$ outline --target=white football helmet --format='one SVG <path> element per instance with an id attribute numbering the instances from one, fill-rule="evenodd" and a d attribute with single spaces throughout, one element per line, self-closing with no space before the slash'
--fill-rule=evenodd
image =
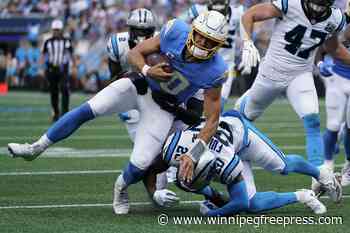
<path id="1" fill-rule="evenodd" d="M 163 148 L 163 153 L 162 153 L 164 161 L 171 166 L 179 168 L 179 161 L 177 160 L 180 155 L 187 153 L 194 143 L 194 140 L 198 134 L 198 132 L 187 130 L 185 131 L 179 131 L 169 136 Z M 178 181 L 177 185 L 181 188 L 187 191 L 194 191 L 199 190 L 203 188 L 208 185 L 212 176 L 212 169 L 216 158 L 214 154 L 207 150 L 207 151 L 203 153 L 195 167 L 192 182 L 188 183 L 181 182 L 178 178 L 177 181 Z"/>
<path id="2" fill-rule="evenodd" d="M 126 23 L 129 26 L 130 40 L 137 44 L 140 42 L 153 36 L 155 31 L 156 25 L 155 18 L 153 14 L 150 10 L 143 8 L 137 8 L 139 9 L 132 10 L 129 15 Z"/>
<path id="3" fill-rule="evenodd" d="M 225 42 L 227 38 L 228 30 L 228 26 L 227 19 L 224 15 L 217 11 L 206 11 L 202 13 L 192 21 L 192 29 L 188 36 L 187 43 L 187 48 L 191 55 L 199 59 L 205 60 L 211 58 L 216 52 Z M 208 48 L 198 44 L 195 39 L 195 34 L 197 33 L 203 37 L 204 37 L 214 43 L 214 47 Z"/>

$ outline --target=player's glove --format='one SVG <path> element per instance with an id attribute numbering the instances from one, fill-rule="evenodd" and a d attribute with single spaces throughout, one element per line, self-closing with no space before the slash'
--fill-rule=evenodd
<path id="1" fill-rule="evenodd" d="M 164 189 L 160 190 L 156 190 L 153 195 L 153 199 L 157 205 L 161 206 L 162 207 L 170 207 L 176 205 L 179 201 L 180 199 L 175 195 L 177 194 L 167 189 Z"/>
<path id="2" fill-rule="evenodd" d="M 200 208 L 200 213 L 205 216 L 207 216 L 209 211 L 215 209 L 217 209 L 217 206 L 211 202 L 207 200 L 202 202 L 201 201 Z"/>
<path id="3" fill-rule="evenodd" d="M 328 77 L 332 76 L 332 68 L 334 64 L 332 60 L 326 60 L 324 61 L 320 61 L 317 65 L 319 69 L 320 73 L 323 77 Z"/>
<path id="4" fill-rule="evenodd" d="M 241 70 L 241 73 L 244 74 L 250 74 L 252 70 L 252 68 L 257 66 L 259 61 L 260 61 L 260 57 L 259 52 L 255 46 L 253 41 L 251 40 L 244 40 L 242 55 L 242 59 L 241 62 L 239 66 L 239 70 Z"/>

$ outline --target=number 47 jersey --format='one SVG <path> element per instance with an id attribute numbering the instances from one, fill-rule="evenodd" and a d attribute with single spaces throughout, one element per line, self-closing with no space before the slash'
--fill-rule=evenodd
<path id="1" fill-rule="evenodd" d="M 311 72 L 316 49 L 318 47 L 333 34 L 341 31 L 345 23 L 345 17 L 339 8 L 331 8 L 331 12 L 317 22 L 307 18 L 305 9 L 303 7 L 303 0 L 273 0 L 272 4 L 281 11 L 283 16 L 276 21 L 268 50 L 265 57 L 264 64 L 273 67 L 278 67 L 278 71 L 296 74 L 297 73 Z"/>

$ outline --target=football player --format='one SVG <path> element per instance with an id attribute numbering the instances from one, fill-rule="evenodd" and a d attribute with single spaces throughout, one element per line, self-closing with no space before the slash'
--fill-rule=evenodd
<path id="1" fill-rule="evenodd" d="M 253 175 L 250 164 L 253 163 L 271 172 L 278 172 L 283 175 L 293 172 L 312 176 L 320 182 L 334 201 L 339 201 L 341 197 L 341 187 L 331 172 L 324 168 L 320 169 L 308 162 L 301 156 L 292 154 L 286 155 L 278 148 L 250 122 L 245 119 L 236 111 L 232 110 L 222 115 L 217 132 L 208 145 L 208 150 L 200 159 L 195 169 L 193 181 L 189 183 L 183 182 L 178 182 L 178 186 L 185 190 L 202 194 L 212 202 L 217 202 L 220 197 L 215 190 L 208 186 L 211 179 L 226 185 L 231 200 L 219 209 L 210 209 L 205 205 L 201 205 L 202 213 L 211 216 L 231 215 L 241 211 L 258 212 L 280 207 L 289 204 L 299 202 L 305 203 L 317 214 L 325 213 L 326 209 L 324 205 L 317 200 L 313 191 L 305 190 L 288 193 L 264 192 L 256 192 Z M 181 154 L 189 150 L 196 139 L 203 125 L 199 124 L 184 131 L 178 131 L 167 139 L 162 152 L 163 160 L 158 160 L 155 165 L 151 167 L 148 175 L 146 181 L 148 189 L 157 205 L 169 206 L 179 200 L 174 193 L 168 190 L 156 191 L 153 186 L 153 172 L 160 172 L 168 166 L 178 167 L 179 163 L 178 159 Z"/>
<path id="2" fill-rule="evenodd" d="M 229 27 L 227 40 L 223 46 L 218 52 L 221 55 L 228 66 L 228 76 L 226 82 L 223 84 L 221 96 L 222 96 L 222 112 L 225 103 L 229 96 L 230 95 L 232 83 L 235 77 L 235 63 L 236 43 L 238 35 L 240 24 L 240 19 L 244 11 L 243 5 L 237 2 L 231 5 L 229 0 L 210 0 L 207 5 L 195 4 L 191 6 L 188 10 L 188 21 L 191 22 L 195 18 L 202 12 L 209 10 L 214 10 L 218 11 L 226 16 Z"/>
<path id="3" fill-rule="evenodd" d="M 298 115 L 303 120 L 306 136 L 306 153 L 310 162 L 318 167 L 323 164 L 324 149 L 320 131 L 320 125 L 318 99 L 312 75 L 314 57 L 316 48 L 322 45 L 330 55 L 350 65 L 350 55 L 344 46 L 338 42 L 337 34 L 341 31 L 345 23 L 345 18 L 340 9 L 332 7 L 334 0 L 275 0 L 270 3 L 257 4 L 245 12 L 241 19 L 242 23 L 241 34 L 244 41 L 241 66 L 244 72 L 248 72 L 259 62 L 259 53 L 252 41 L 252 30 L 254 22 L 270 19 L 276 19 L 271 41 L 266 54 L 260 65 L 257 77 L 252 87 L 238 100 L 236 107 L 246 118 L 253 121 L 262 114 L 265 109 L 280 95 L 285 92 L 288 100 Z"/>
<path id="4" fill-rule="evenodd" d="M 113 34 L 108 40 L 107 45 L 108 62 L 110 71 L 112 78 L 121 77 L 124 72 L 131 70 L 131 68 L 127 61 L 127 53 L 139 43 L 155 35 L 156 23 L 155 17 L 151 11 L 147 9 L 143 8 L 137 8 L 139 9 L 132 10 L 129 15 L 126 23 L 129 29 L 127 32 L 122 32 Z M 119 118 L 125 123 L 130 137 L 132 141 L 134 141 L 138 120 L 139 122 L 139 112 L 135 109 L 126 112 L 118 114 Z"/>
<path id="5" fill-rule="evenodd" d="M 334 153 L 336 149 L 336 145 L 338 138 L 339 131 L 341 131 L 343 127 L 344 117 L 346 122 L 344 131 L 344 144 L 346 157 L 346 161 L 342 170 L 342 177 L 341 182 L 343 186 L 348 186 L 350 183 L 350 129 L 350 103 L 349 99 L 350 89 L 350 66 L 337 59 L 333 60 L 330 56 L 325 56 L 324 60 L 318 63 L 321 75 L 324 77 L 326 85 L 326 98 L 327 127 L 323 136 L 325 149 L 325 164 L 332 170 L 334 170 Z M 350 51 L 350 31 L 349 29 L 345 31 L 344 36 L 345 41 L 343 43 Z M 349 22 L 349 7 L 347 13 L 346 11 L 347 25 Z"/>
<path id="6" fill-rule="evenodd" d="M 161 149 L 176 116 L 182 117 L 182 112 L 178 105 L 184 103 L 200 89 L 205 89 L 203 106 L 206 118 L 206 125 L 201 131 L 198 138 L 191 149 L 181 157 L 180 177 L 186 180 L 191 180 L 194 164 L 205 150 L 207 144 L 216 131 L 220 114 L 220 101 L 221 85 L 225 81 L 227 67 L 222 58 L 216 52 L 225 42 L 227 34 L 227 26 L 225 16 L 215 11 L 209 11 L 198 16 L 193 22 L 191 26 L 178 19 L 174 19 L 164 25 L 159 35 L 143 41 L 128 52 L 128 62 L 143 73 L 134 73 L 126 78 L 118 79 L 102 90 L 87 102 L 69 112 L 52 126 L 48 130 L 40 139 L 32 144 L 8 143 L 8 149 L 13 157 L 22 157 L 28 160 L 33 160 L 51 145 L 68 137 L 84 123 L 97 117 L 109 114 L 124 112 L 135 108 L 140 111 L 140 120 L 137 128 L 134 145 L 130 160 L 123 172 L 116 180 L 114 191 L 113 209 L 116 214 L 126 214 L 129 210 L 127 187 L 141 180 L 146 170 Z M 162 63 L 151 67 L 145 64 L 145 56 L 156 52 L 161 52 L 167 56 L 175 72 L 171 73 L 163 71 L 163 67 L 170 65 Z"/>

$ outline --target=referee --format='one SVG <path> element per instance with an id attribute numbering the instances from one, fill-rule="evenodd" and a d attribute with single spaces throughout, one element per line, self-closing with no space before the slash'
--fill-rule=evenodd
<path id="1" fill-rule="evenodd" d="M 52 36 L 44 42 L 43 50 L 42 52 L 45 60 L 46 66 L 46 76 L 48 80 L 49 84 L 49 89 L 51 97 L 52 114 L 52 121 L 54 122 L 58 120 L 60 116 L 68 112 L 69 108 L 69 97 L 70 93 L 69 86 L 69 67 L 70 61 L 73 61 L 73 65 L 74 67 L 73 53 L 73 49 L 72 45 L 71 40 L 63 36 L 63 25 L 62 21 L 57 19 L 52 22 L 51 26 L 52 32 Z M 59 105 L 59 92 L 61 92 L 62 97 L 61 108 L 60 112 Z"/>

